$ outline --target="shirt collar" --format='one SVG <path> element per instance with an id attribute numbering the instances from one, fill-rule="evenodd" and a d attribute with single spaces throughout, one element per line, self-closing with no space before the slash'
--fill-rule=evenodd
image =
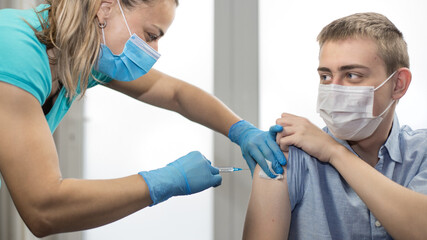
<path id="1" fill-rule="evenodd" d="M 396 162 L 402 163 L 402 160 L 400 152 L 399 141 L 400 125 L 396 114 L 394 114 L 394 117 L 391 131 L 386 141 L 380 149 L 380 152 L 383 147 L 385 147 L 390 155 L 390 159 Z M 327 127 L 323 127 L 325 128 L 323 130 L 331 136 L 338 142 L 344 146 L 349 150 L 356 155 L 357 155 L 348 143 L 347 141 L 336 138 L 330 131 Z"/>
<path id="2" fill-rule="evenodd" d="M 383 146 L 386 148 L 390 156 L 391 160 L 395 161 L 396 162 L 402 163 L 402 161 L 399 144 L 400 126 L 397 115 L 395 113 L 394 116 L 392 128 L 388 138 Z"/>

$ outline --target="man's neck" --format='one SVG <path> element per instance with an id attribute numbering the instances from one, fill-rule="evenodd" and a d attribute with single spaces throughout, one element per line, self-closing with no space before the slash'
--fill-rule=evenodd
<path id="1" fill-rule="evenodd" d="M 348 141 L 348 142 L 352 149 L 357 153 L 359 157 L 372 166 L 375 167 L 379 160 L 378 157 L 378 153 L 381 147 L 386 141 L 391 131 L 392 126 L 393 122 L 394 112 L 391 108 L 391 110 L 383 120 L 379 126 L 373 134 L 369 137 L 360 141 L 354 141 L 356 142 Z"/>

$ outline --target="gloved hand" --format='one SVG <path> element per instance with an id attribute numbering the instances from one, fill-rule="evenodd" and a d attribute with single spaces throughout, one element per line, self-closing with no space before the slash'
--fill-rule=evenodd
<path id="1" fill-rule="evenodd" d="M 241 148 L 242 154 L 246 161 L 250 169 L 252 175 L 257 162 L 264 172 L 271 178 L 275 178 L 275 175 L 269 170 L 266 159 L 272 162 L 272 167 L 276 174 L 283 174 L 283 169 L 280 165 L 286 165 L 286 159 L 276 142 L 276 134 L 282 131 L 283 127 L 279 125 L 272 126 L 268 132 L 261 131 L 250 123 L 244 120 L 241 120 L 230 127 L 228 136 L 232 142 L 237 143 Z"/>
<path id="2" fill-rule="evenodd" d="M 194 151 L 182 157 L 162 168 L 149 171 L 138 172 L 144 179 L 148 186 L 151 198 L 153 202 L 152 206 L 164 201 L 173 196 L 193 194 L 204 190 L 210 187 L 215 187 L 221 185 L 222 178 L 219 174 L 219 170 L 211 165 L 211 162 L 204 157 L 200 152 Z"/>

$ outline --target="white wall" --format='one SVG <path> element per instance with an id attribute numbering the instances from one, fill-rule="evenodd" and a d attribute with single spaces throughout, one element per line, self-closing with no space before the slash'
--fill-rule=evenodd
<path id="1" fill-rule="evenodd" d="M 307 118 L 320 127 L 325 125 L 316 112 L 316 106 L 318 79 L 317 73 L 319 48 L 316 39 L 317 35 L 325 25 L 338 18 L 359 12 L 377 12 L 385 15 L 402 31 L 408 44 L 413 79 L 408 91 L 400 101 L 396 110 L 401 125 L 407 124 L 413 128 L 427 128 L 427 113 L 426 109 L 427 97 L 427 70 L 426 66 L 427 58 L 427 16 L 424 12 L 427 8 L 427 2 L 423 0 L 402 1 L 396 0 L 361 0 L 357 1 L 327 0 L 318 1 L 312 0 L 298 1 L 266 0 L 260 2 L 260 63 L 261 127 L 266 129 L 273 124 L 283 111 L 303 116 Z"/>
<path id="2" fill-rule="evenodd" d="M 206 128 L 191 122 L 175 113 L 157 108 L 135 101 L 103 87 L 96 87 L 88 91 L 85 109 L 86 125 L 85 152 L 85 178 L 94 179 L 102 179 L 120 177 L 134 174 L 140 171 L 159 168 L 193 150 L 200 150 L 208 159 L 212 159 L 212 132 Z M 174 22 L 165 36 L 160 42 L 159 51 L 162 55 L 155 68 L 193 84 L 211 93 L 213 89 L 213 1 L 186 0 L 180 2 Z M 213 236 L 212 195 L 212 189 L 190 196 L 173 198 L 152 208 L 147 208 L 130 216 L 109 225 L 85 232 L 85 239 L 90 240 L 107 239 L 209 239 Z"/>

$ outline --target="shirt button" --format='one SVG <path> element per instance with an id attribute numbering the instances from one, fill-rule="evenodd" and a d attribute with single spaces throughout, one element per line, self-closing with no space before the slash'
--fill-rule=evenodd
<path id="1" fill-rule="evenodd" d="M 377 220 L 376 222 L 375 220 L 375 226 L 377 227 L 381 227 L 381 223 Z"/>

